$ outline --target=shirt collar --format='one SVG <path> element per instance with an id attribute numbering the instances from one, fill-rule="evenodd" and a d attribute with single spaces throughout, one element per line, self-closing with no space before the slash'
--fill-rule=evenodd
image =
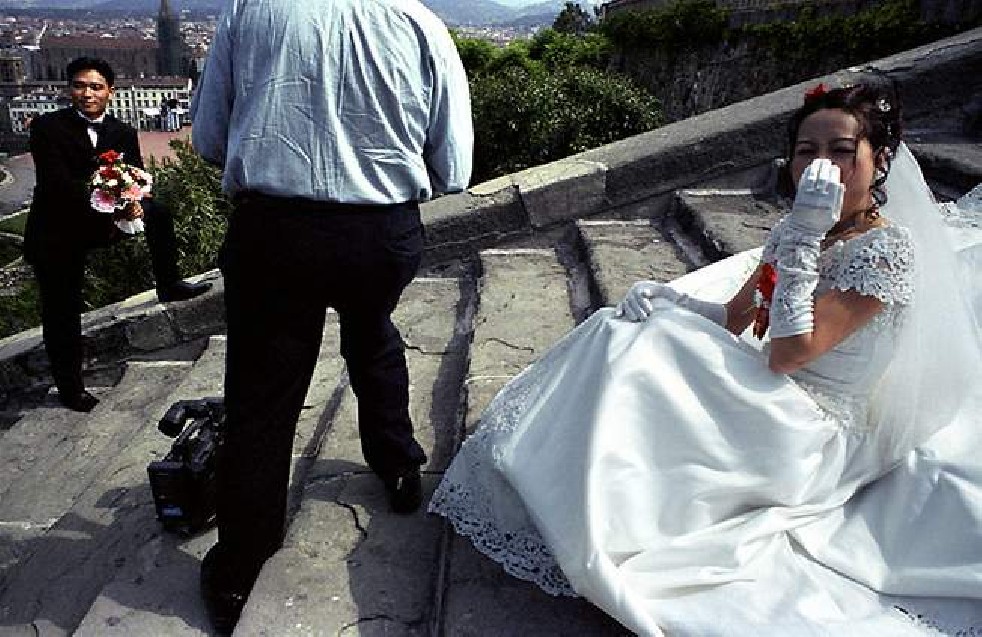
<path id="1" fill-rule="evenodd" d="M 78 116 L 83 119 L 86 123 L 91 124 L 103 124 L 106 114 L 104 111 L 98 118 L 91 119 L 76 109 L 75 111 Z"/>

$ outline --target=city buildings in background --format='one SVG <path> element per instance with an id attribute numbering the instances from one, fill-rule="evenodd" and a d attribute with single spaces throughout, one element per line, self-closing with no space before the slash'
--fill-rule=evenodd
<path id="1" fill-rule="evenodd" d="M 115 92 L 108 111 L 139 130 L 176 130 L 189 122 L 187 115 L 193 82 L 199 76 L 214 30 L 214 17 L 194 21 L 183 19 L 173 8 L 173 0 L 160 0 L 157 16 L 135 17 L 61 19 L 14 15 L 0 16 L 0 152 L 15 153 L 25 151 L 30 122 L 38 115 L 67 106 L 65 66 L 80 55 L 107 59 L 116 73 Z"/>

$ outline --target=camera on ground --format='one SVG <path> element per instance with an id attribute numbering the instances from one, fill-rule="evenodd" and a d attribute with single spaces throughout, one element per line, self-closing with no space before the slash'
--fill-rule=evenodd
<path id="1" fill-rule="evenodd" d="M 225 420 L 224 400 L 218 396 L 194 400 L 179 401 L 171 406 L 158 424 L 158 429 L 164 434 L 175 439 L 170 450 L 163 460 L 151 462 L 147 468 L 158 520 L 166 530 L 188 536 L 206 528 L 214 522 L 216 509 L 216 481 L 217 453 L 222 443 Z"/>

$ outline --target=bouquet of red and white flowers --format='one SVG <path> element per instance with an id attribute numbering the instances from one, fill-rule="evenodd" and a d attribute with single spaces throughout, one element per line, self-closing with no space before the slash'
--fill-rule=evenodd
<path id="1" fill-rule="evenodd" d="M 113 150 L 109 150 L 99 155 L 100 165 L 90 180 L 91 191 L 90 202 L 94 210 L 113 215 L 114 222 L 124 233 L 133 234 L 144 230 L 144 225 L 142 220 L 143 211 L 139 202 L 151 192 L 153 180 L 149 173 L 137 167 L 123 162 L 123 155 Z"/>

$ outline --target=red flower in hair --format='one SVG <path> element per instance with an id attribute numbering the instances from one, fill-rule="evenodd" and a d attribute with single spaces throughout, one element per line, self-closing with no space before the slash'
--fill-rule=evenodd
<path id="1" fill-rule="evenodd" d="M 805 103 L 819 98 L 826 94 L 828 90 L 824 83 L 820 83 L 805 92 Z"/>

